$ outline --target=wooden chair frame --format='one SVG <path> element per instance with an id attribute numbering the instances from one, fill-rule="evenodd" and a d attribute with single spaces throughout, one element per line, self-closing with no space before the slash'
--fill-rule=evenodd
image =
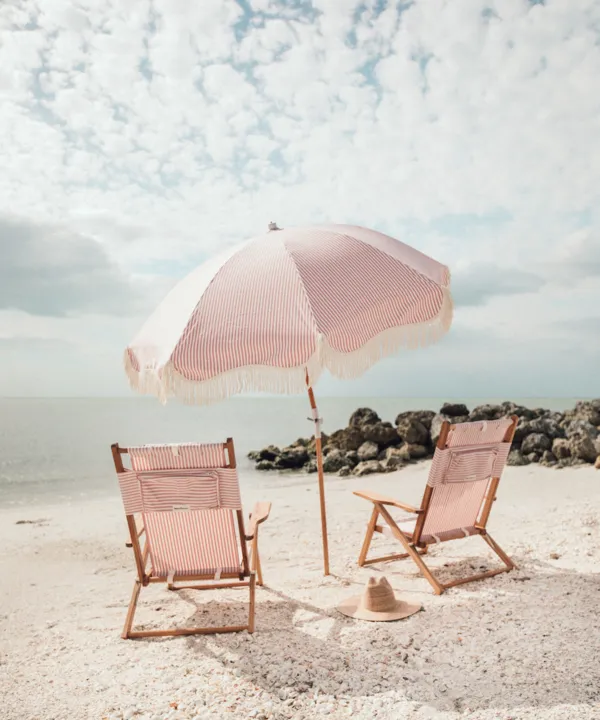
<path id="1" fill-rule="evenodd" d="M 239 573 L 222 573 L 220 577 L 227 582 L 215 582 L 214 575 L 182 575 L 170 574 L 167 578 L 155 576 L 147 569 L 149 550 L 147 538 L 142 548 L 140 539 L 145 533 L 143 522 L 139 522 L 133 514 L 126 517 L 131 540 L 125 545 L 133 549 L 137 573 L 121 638 L 126 639 L 224 633 L 246 631 L 253 634 L 255 626 L 255 585 L 263 585 L 262 571 L 258 549 L 259 526 L 269 517 L 271 502 L 261 502 L 256 504 L 249 518 L 249 525 L 246 532 L 242 510 L 237 510 L 237 528 L 242 555 L 242 567 Z M 173 591 L 183 589 L 203 590 L 245 588 L 249 588 L 249 612 L 247 625 L 214 627 L 175 628 L 158 630 L 133 630 L 134 617 L 141 588 L 158 582 L 165 582 L 168 589 Z M 127 470 L 123 467 L 122 455 L 128 454 L 128 448 L 122 448 L 116 443 L 111 446 L 116 472 L 121 474 Z M 228 456 L 227 468 L 236 468 L 235 452 L 232 437 L 223 444 Z M 201 585 L 181 585 L 175 586 L 175 582 L 196 583 L 202 581 L 214 581 Z"/>
<path id="2" fill-rule="evenodd" d="M 503 567 L 445 583 L 440 582 L 425 563 L 422 556 L 427 554 L 428 546 L 436 540 L 423 541 L 422 532 L 430 505 L 434 489 L 428 484 L 425 489 L 420 509 L 370 491 L 357 491 L 353 493 L 373 503 L 373 509 L 358 560 L 358 566 L 364 566 L 381 562 L 411 558 L 428 581 L 437 595 L 441 595 L 448 588 L 497 575 L 518 567 L 487 532 L 487 525 L 492 505 L 495 500 L 500 477 L 491 477 L 475 528 L 475 534 L 480 535 L 488 545 L 504 563 Z M 393 536 L 403 547 L 406 552 L 367 559 L 372 539 L 375 533 L 384 533 L 387 526 L 378 524 L 378 520 L 381 515 Z M 417 516 L 416 524 L 412 535 L 404 534 L 386 507 L 395 507 Z M 441 450 L 445 449 L 449 432 L 453 426 L 446 420 L 442 425 L 436 448 Z M 510 417 L 512 421 L 503 438 L 503 442 L 512 442 L 518 419 L 515 415 Z M 445 538 L 442 542 L 450 540 L 464 538 L 464 533 L 458 529 L 452 536 Z"/>

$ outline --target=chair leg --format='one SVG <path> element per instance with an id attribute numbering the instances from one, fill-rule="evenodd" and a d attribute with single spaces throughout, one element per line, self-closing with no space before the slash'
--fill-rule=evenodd
<path id="1" fill-rule="evenodd" d="M 493 539 L 487 532 L 482 534 L 483 538 L 490 547 L 498 556 L 502 560 L 509 570 L 518 569 L 518 566 L 514 562 Z"/>
<path id="2" fill-rule="evenodd" d="M 126 640 L 130 635 L 136 608 L 141 588 L 141 582 L 136 579 L 134 586 L 123 630 L 121 637 Z"/>
<path id="3" fill-rule="evenodd" d="M 404 547 L 407 555 L 411 557 L 431 586 L 436 594 L 440 595 L 447 589 L 462 584 L 491 577 L 516 568 L 517 566 L 495 541 L 485 531 L 481 533 L 484 540 L 503 562 L 505 567 L 492 570 L 465 578 L 458 579 L 448 583 L 440 583 L 427 566 L 421 556 L 426 552 L 419 552 L 411 542 L 406 538 L 384 506 L 376 506 L 375 512 L 379 512 L 385 520 L 394 536 Z M 368 546 L 365 538 L 366 551 Z M 380 561 L 387 558 L 379 558 Z"/>
<path id="4" fill-rule="evenodd" d="M 224 588 L 249 586 L 249 616 L 247 625 L 215 627 L 197 627 L 154 630 L 132 630 L 135 612 L 142 584 L 136 580 L 128 610 L 124 628 L 122 634 L 122 639 L 131 639 L 165 637 L 182 636 L 187 636 L 199 634 L 210 634 L 227 633 L 247 631 L 251 633 L 254 632 L 255 622 L 255 588 L 256 576 L 252 571 L 248 581 L 232 584 L 225 583 L 219 586 Z M 189 586 L 189 589 L 202 590 L 216 589 L 215 584 L 202 587 Z M 180 590 L 185 588 L 176 586 L 175 590 Z"/>
<path id="5" fill-rule="evenodd" d="M 263 586 L 263 582 L 262 569 L 258 547 L 258 528 L 256 528 L 255 534 L 252 540 L 250 551 L 250 570 L 257 573 L 257 583 L 259 586 Z"/>
<path id="6" fill-rule="evenodd" d="M 406 559 L 412 556 L 407 553 L 401 553 L 397 554 L 393 554 L 372 558 L 367 559 L 363 561 L 363 566 L 380 563 Z M 417 549 L 418 555 L 423 555 L 427 554 L 427 547 L 422 549 Z"/>
<path id="7" fill-rule="evenodd" d="M 444 586 L 436 578 L 422 559 L 421 554 L 416 551 L 413 546 L 407 543 L 407 551 L 424 576 L 430 584 L 437 595 L 441 595 L 444 591 Z"/>
<path id="8" fill-rule="evenodd" d="M 481 534 L 485 541 L 504 563 L 505 567 L 495 569 L 463 578 L 458 579 L 444 584 L 439 583 L 420 558 L 414 561 L 421 565 L 427 570 L 426 576 L 434 588 L 435 594 L 441 594 L 447 589 L 479 580 L 490 578 L 503 573 L 508 572 L 516 568 L 517 566 L 495 541 L 485 533 Z"/>
<path id="9" fill-rule="evenodd" d="M 259 552 L 258 553 L 258 548 L 257 546 L 256 555 L 256 564 L 257 580 L 257 584 L 262 587 L 264 583 L 263 582 L 262 569 Z"/>
<path id="10" fill-rule="evenodd" d="M 249 586 L 249 609 L 248 632 L 253 634 L 255 627 L 255 585 L 256 577 L 254 572 L 252 572 L 250 577 Z"/>
<path id="11" fill-rule="evenodd" d="M 426 577 L 427 577 L 437 594 L 441 594 L 447 589 L 479 580 L 490 578 L 516 568 L 515 564 L 487 533 L 483 533 L 482 536 L 485 541 L 504 563 L 505 567 L 498 568 L 463 578 L 460 578 L 447 583 L 442 584 L 438 582 L 428 568 Z M 422 560 L 419 558 L 420 563 L 426 568 Z"/>
<path id="12" fill-rule="evenodd" d="M 365 565 L 368 552 L 372 539 L 379 514 L 377 507 L 374 507 L 367 529 L 361 550 L 359 554 L 358 565 L 361 567 Z"/>
<path id="13" fill-rule="evenodd" d="M 386 521 L 393 535 L 402 545 L 405 549 L 407 553 L 415 563 L 434 590 L 435 594 L 440 595 L 444 592 L 444 586 L 438 581 L 422 559 L 421 554 L 416 550 L 414 545 L 410 543 L 398 527 L 394 520 L 384 506 L 379 506 L 378 510 Z"/>

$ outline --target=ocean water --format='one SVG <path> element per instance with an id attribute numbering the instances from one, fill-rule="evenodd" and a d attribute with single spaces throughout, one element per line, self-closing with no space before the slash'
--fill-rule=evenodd
<path id="1" fill-rule="evenodd" d="M 237 398 L 209 407 L 186 406 L 175 402 L 163 406 L 152 398 L 113 399 L 0 399 L 0 507 L 51 502 L 66 502 L 83 498 L 118 494 L 110 446 L 115 441 L 123 446 L 148 443 L 175 442 L 221 442 L 230 436 L 234 438 L 238 463 L 244 482 L 258 482 L 258 475 L 246 455 L 248 451 L 270 444 L 287 444 L 302 436 L 310 436 L 313 430 L 307 398 L 299 396 L 291 398 Z M 346 425 L 350 415 L 358 407 L 373 407 L 383 419 L 392 421 L 399 412 L 414 409 L 438 410 L 443 403 L 443 398 L 318 398 L 319 410 L 324 422 L 323 431 L 330 432 Z M 562 410 L 573 406 L 575 399 L 514 399 L 524 405 Z M 470 407 L 498 399 L 459 399 Z"/>

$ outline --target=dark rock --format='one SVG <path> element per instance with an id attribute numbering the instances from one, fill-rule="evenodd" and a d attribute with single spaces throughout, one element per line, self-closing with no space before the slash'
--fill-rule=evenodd
<path id="1" fill-rule="evenodd" d="M 385 448 L 394 445 L 398 445 L 401 441 L 398 433 L 393 425 L 388 422 L 382 422 L 371 425 L 366 425 L 362 426 L 362 432 L 365 440 L 376 443 L 381 448 Z"/>
<path id="2" fill-rule="evenodd" d="M 290 447 L 307 447 L 309 444 L 310 440 L 306 438 L 298 438 L 295 442 L 290 445 Z"/>
<path id="3" fill-rule="evenodd" d="M 530 464 L 530 460 L 525 456 L 524 456 L 520 450 L 512 450 L 509 454 L 507 460 L 507 465 L 514 466 L 522 466 Z"/>
<path id="4" fill-rule="evenodd" d="M 513 446 L 520 446 L 526 437 L 534 432 L 531 426 L 531 421 L 524 419 L 524 417 L 520 417 L 516 427 L 513 439 Z"/>
<path id="5" fill-rule="evenodd" d="M 338 472 L 342 467 L 347 466 L 347 462 L 345 454 L 340 449 L 332 449 L 324 459 L 323 464 L 324 472 L 331 473 Z"/>
<path id="6" fill-rule="evenodd" d="M 259 460 L 256 465 L 256 469 L 260 471 L 266 471 L 273 470 L 277 469 L 274 462 L 269 460 Z"/>
<path id="7" fill-rule="evenodd" d="M 451 418 L 440 414 L 436 414 L 432 420 L 430 432 L 431 443 L 435 447 L 438 441 L 441 432 L 441 428 L 444 421 L 452 422 Z"/>
<path id="8" fill-rule="evenodd" d="M 578 419 L 570 421 L 565 428 L 571 456 L 574 461 L 581 461 L 590 463 L 594 463 L 598 454 L 596 444 L 599 434 L 598 429 L 586 420 Z"/>
<path id="9" fill-rule="evenodd" d="M 442 407 L 439 412 L 441 414 L 452 418 L 468 416 L 469 414 L 469 410 L 465 404 L 459 403 L 444 403 Z"/>
<path id="10" fill-rule="evenodd" d="M 572 466 L 574 461 L 571 457 L 566 457 L 568 458 L 559 459 L 556 464 L 555 467 L 559 469 L 567 468 Z"/>
<path id="11" fill-rule="evenodd" d="M 397 470 L 405 466 L 406 462 L 398 456 L 392 455 L 382 461 L 382 464 L 386 470 L 393 471 Z"/>
<path id="12" fill-rule="evenodd" d="M 565 429 L 566 437 L 570 439 L 576 437 L 586 436 L 592 440 L 595 440 L 598 436 L 599 432 L 597 428 L 586 420 L 576 419 L 568 423 Z"/>
<path id="13" fill-rule="evenodd" d="M 469 421 L 481 421 L 483 420 L 490 421 L 499 419 L 503 417 L 507 414 L 502 405 L 485 404 L 476 407 L 472 410 L 469 416 Z"/>
<path id="14" fill-rule="evenodd" d="M 559 424 L 559 420 L 551 416 L 546 417 L 536 418 L 530 421 L 529 426 L 533 434 L 534 433 L 544 434 L 552 440 L 565 437 L 565 429 Z"/>
<path id="15" fill-rule="evenodd" d="M 550 411 L 548 415 L 546 417 L 551 420 L 553 420 L 561 424 L 563 419 L 564 419 L 564 413 L 556 411 Z"/>
<path id="16" fill-rule="evenodd" d="M 572 458 L 589 463 L 594 463 L 598 454 L 594 440 L 587 435 L 583 433 L 569 438 L 569 446 Z"/>
<path id="17" fill-rule="evenodd" d="M 359 408 L 352 414 L 349 420 L 349 426 L 361 427 L 364 425 L 373 425 L 381 422 L 380 418 L 376 412 L 369 408 Z"/>
<path id="18" fill-rule="evenodd" d="M 391 457 L 396 457 L 400 459 L 406 463 L 410 458 L 409 446 L 406 443 L 399 447 L 391 447 L 386 450 L 386 459 L 389 459 Z"/>
<path id="19" fill-rule="evenodd" d="M 599 454 L 594 464 L 594 466 L 595 468 L 600 470 L 600 454 Z"/>
<path id="20" fill-rule="evenodd" d="M 345 451 L 353 450 L 357 450 L 365 440 L 362 429 L 357 426 L 352 426 L 345 429 L 336 431 L 329 436 L 329 444 Z"/>
<path id="21" fill-rule="evenodd" d="M 378 461 L 374 460 L 367 461 L 361 462 L 353 469 L 352 474 L 356 476 L 363 476 L 369 474 L 379 473 L 383 471 L 383 466 Z"/>
<path id="22" fill-rule="evenodd" d="M 349 476 L 351 473 L 351 468 L 346 465 L 342 467 L 341 467 L 338 472 L 338 476 L 343 477 Z"/>
<path id="23" fill-rule="evenodd" d="M 406 443 L 401 447 L 390 447 L 385 452 L 385 456 L 383 460 L 386 464 L 398 466 L 406 464 L 411 458 L 409 447 Z"/>
<path id="24" fill-rule="evenodd" d="M 358 453 L 355 451 L 348 451 L 345 455 L 346 463 L 352 468 L 356 466 L 359 462 Z"/>
<path id="25" fill-rule="evenodd" d="M 499 419 L 506 416 L 515 415 L 519 418 L 508 463 L 512 465 L 525 465 L 534 460 L 558 468 L 595 462 L 600 455 L 600 399 L 577 402 L 574 408 L 561 412 L 540 408 L 530 409 L 509 401 L 499 404 L 487 404 L 476 407 L 467 416 L 468 408 L 461 403 L 444 403 L 439 414 L 426 410 L 403 411 L 396 418 L 396 428 L 390 422 L 383 422 L 371 408 L 360 408 L 351 415 L 349 427 L 338 430 L 330 435 L 322 434 L 322 442 L 325 472 L 347 474 L 357 467 L 357 474 L 367 474 L 371 472 L 390 472 L 409 462 L 431 456 L 444 420 L 454 424 L 470 421 Z M 281 449 L 273 445 L 248 453 L 248 457 L 256 462 L 257 470 L 302 470 L 307 473 L 316 472 L 316 441 L 314 437 L 299 438 L 290 445 Z"/>
<path id="26" fill-rule="evenodd" d="M 305 447 L 289 447 L 281 450 L 279 457 L 274 462 L 277 468 L 282 469 L 299 469 L 307 463 L 309 459 L 309 455 Z"/>
<path id="27" fill-rule="evenodd" d="M 573 412 L 575 419 L 583 420 L 596 427 L 600 426 L 600 399 L 588 401 L 578 401 L 576 404 Z"/>
<path id="28" fill-rule="evenodd" d="M 556 463 L 557 459 L 551 451 L 547 450 L 543 453 L 541 460 L 544 464 L 548 464 L 548 465 Z"/>
<path id="29" fill-rule="evenodd" d="M 551 440 L 546 436 L 540 433 L 533 433 L 528 435 L 523 441 L 521 447 L 521 451 L 524 455 L 528 455 L 531 453 L 536 453 L 541 454 L 546 450 L 550 450 L 552 446 Z"/>
<path id="30" fill-rule="evenodd" d="M 408 411 L 400 413 L 396 418 L 395 423 L 398 427 L 405 419 L 416 420 L 422 424 L 429 431 L 431 427 L 432 420 L 436 413 L 428 410 L 423 410 L 421 411 Z"/>
<path id="31" fill-rule="evenodd" d="M 563 460 L 571 457 L 571 452 L 569 443 L 568 439 L 558 438 L 553 441 L 552 446 L 552 452 L 558 460 Z"/>
<path id="32" fill-rule="evenodd" d="M 316 452 L 316 440 L 314 436 L 311 436 L 308 440 L 306 446 L 308 452 L 313 456 Z M 328 445 L 329 441 L 329 436 L 325 433 L 321 433 L 321 445 L 323 449 Z"/>
<path id="33" fill-rule="evenodd" d="M 400 422 L 397 427 L 397 435 L 405 442 L 411 444 L 417 444 L 424 445 L 429 442 L 429 433 L 426 427 L 418 420 L 406 418 Z"/>
<path id="34" fill-rule="evenodd" d="M 514 415 L 525 420 L 530 420 L 534 419 L 538 417 L 536 413 L 532 410 L 523 406 L 508 401 L 502 403 L 502 407 L 504 410 L 505 415 L 509 416 Z"/>
<path id="35" fill-rule="evenodd" d="M 256 452 L 258 461 L 259 460 L 273 461 L 280 455 L 281 451 L 278 447 L 272 445 Z"/>
<path id="36" fill-rule="evenodd" d="M 378 446 L 374 442 L 369 441 L 365 442 L 359 447 L 357 452 L 359 460 L 362 462 L 373 460 L 376 460 L 379 452 Z"/>
<path id="37" fill-rule="evenodd" d="M 411 459 L 421 459 L 426 457 L 431 453 L 427 447 L 417 443 L 406 443 L 403 447 L 408 453 Z"/>

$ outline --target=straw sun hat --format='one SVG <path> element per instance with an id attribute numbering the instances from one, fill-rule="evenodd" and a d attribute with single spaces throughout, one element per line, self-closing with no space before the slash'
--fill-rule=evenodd
<path id="1" fill-rule="evenodd" d="M 393 590 L 387 579 L 383 576 L 378 580 L 374 577 L 370 577 L 361 596 L 355 596 L 344 601 L 337 606 L 337 610 L 347 616 L 362 620 L 379 622 L 403 619 L 421 610 L 421 604 L 395 598 Z"/>

